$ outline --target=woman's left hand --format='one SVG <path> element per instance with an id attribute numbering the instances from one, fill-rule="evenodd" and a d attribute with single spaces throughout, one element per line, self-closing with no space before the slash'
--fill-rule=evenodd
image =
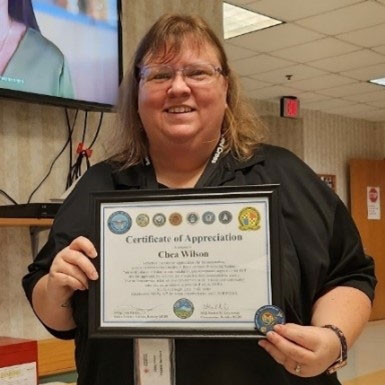
<path id="1" fill-rule="evenodd" d="M 294 375 L 305 377 L 309 377 L 316 376 L 324 372 L 329 366 L 333 364 L 340 355 L 341 351 L 341 346 L 338 338 L 332 330 L 325 328 L 314 326 L 303 326 L 291 323 L 283 325 L 276 325 L 273 331 L 267 333 L 266 339 L 259 341 L 259 345 L 263 348 L 273 357 L 275 361 L 284 366 L 287 371 Z"/>

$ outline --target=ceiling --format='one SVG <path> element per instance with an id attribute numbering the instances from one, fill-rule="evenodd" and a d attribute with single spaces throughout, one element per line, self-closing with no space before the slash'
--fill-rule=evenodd
<path id="1" fill-rule="evenodd" d="M 309 109 L 377 122 L 385 122 L 385 87 L 368 83 L 369 79 L 385 77 L 385 0 L 225 0 L 229 3 L 285 21 L 282 24 L 226 40 L 225 45 L 231 64 L 238 74 L 248 95 L 253 98 L 276 102 L 283 96 L 295 96 L 299 98 L 301 109 Z"/>

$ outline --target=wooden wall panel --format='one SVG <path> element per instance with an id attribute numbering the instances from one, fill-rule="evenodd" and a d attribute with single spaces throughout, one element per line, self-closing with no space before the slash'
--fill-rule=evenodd
<path id="1" fill-rule="evenodd" d="M 378 281 L 374 306 L 371 318 L 372 320 L 385 319 L 385 250 L 384 246 L 385 224 L 385 160 L 372 160 L 356 159 L 350 161 L 350 178 L 351 206 L 352 214 L 360 232 L 362 238 L 366 253 L 375 259 L 376 269 L 376 273 Z M 367 187 L 380 187 L 380 203 L 381 219 L 368 219 L 367 200 Z"/>

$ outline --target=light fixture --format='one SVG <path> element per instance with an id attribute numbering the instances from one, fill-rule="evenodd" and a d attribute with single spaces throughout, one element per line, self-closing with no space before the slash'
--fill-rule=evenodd
<path id="1" fill-rule="evenodd" d="M 380 78 L 376 79 L 372 79 L 368 81 L 371 83 L 376 84 L 381 86 L 385 86 L 385 78 Z"/>
<path id="2" fill-rule="evenodd" d="M 238 36 L 251 32 L 267 28 L 276 25 L 283 23 L 283 21 L 277 20 L 261 14 L 248 10 L 244 8 L 227 3 L 223 1 L 223 14 L 224 36 L 225 39 L 229 39 Z"/>

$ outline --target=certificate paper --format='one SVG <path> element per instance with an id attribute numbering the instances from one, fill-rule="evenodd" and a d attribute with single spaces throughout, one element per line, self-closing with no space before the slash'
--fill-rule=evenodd
<path id="1" fill-rule="evenodd" d="M 171 190 L 130 194 L 113 192 L 95 196 L 96 236 L 99 254 L 97 263 L 100 279 L 90 287 L 90 320 L 91 332 L 97 334 L 136 336 L 243 336 L 256 334 L 254 320 L 256 310 L 267 304 L 280 304 L 279 249 L 272 239 L 278 240 L 275 201 L 276 187 L 249 186 L 243 189 L 233 188 L 194 190 Z"/>

